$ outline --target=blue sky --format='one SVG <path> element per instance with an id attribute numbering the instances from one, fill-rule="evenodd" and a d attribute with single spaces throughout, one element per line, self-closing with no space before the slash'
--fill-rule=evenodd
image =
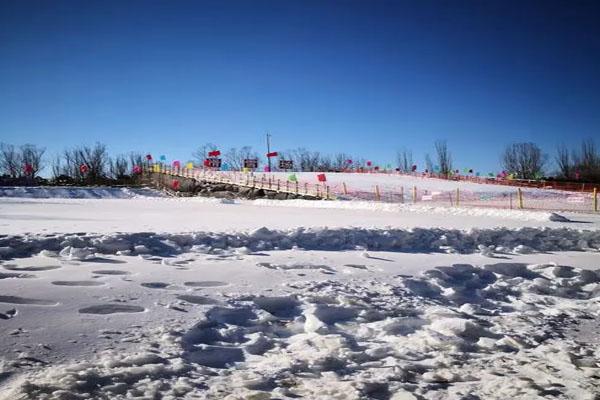
<path id="1" fill-rule="evenodd" d="M 29 142 L 46 146 L 50 154 L 71 146 L 102 141 L 115 153 L 137 150 L 184 160 L 201 144 L 214 141 L 221 149 L 249 144 L 263 151 L 265 131 L 272 132 L 274 149 L 304 147 L 329 153 L 344 152 L 385 163 L 393 161 L 397 148 L 411 148 L 420 166 L 425 152 L 433 153 L 433 141 L 446 138 L 458 167 L 469 167 L 486 172 L 499 170 L 499 153 L 504 145 L 516 141 L 535 141 L 552 155 L 558 142 L 575 145 L 583 138 L 597 137 L 600 130 L 600 2 L 594 1 L 365 1 L 221 1 L 59 1 L 4 0 L 0 2 L 0 141 L 18 144 Z"/>

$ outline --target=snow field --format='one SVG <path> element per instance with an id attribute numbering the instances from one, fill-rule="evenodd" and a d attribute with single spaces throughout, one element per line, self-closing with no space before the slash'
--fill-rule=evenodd
<path id="1" fill-rule="evenodd" d="M 597 215 L 381 204 L 368 202 L 250 201 L 132 196 L 121 190 L 98 193 L 95 188 L 87 193 L 56 192 L 54 198 L 0 198 L 0 399 L 254 399 L 445 399 L 597 399 L 600 383 L 600 262 L 600 219 Z"/>
<path id="2" fill-rule="evenodd" d="M 598 342 L 581 341 L 571 330 L 585 320 L 597 320 L 600 309 L 600 273 L 555 263 L 527 263 L 533 256 L 516 256 L 513 261 L 479 258 L 479 263 L 448 264 L 411 275 L 397 273 L 414 255 L 399 256 L 393 253 L 287 251 L 206 254 L 184 253 L 175 258 L 115 256 L 100 260 L 74 261 L 66 257 L 35 257 L 1 265 L 11 271 L 24 269 L 28 274 L 47 275 L 57 291 L 46 293 L 45 301 L 12 303 L 4 297 L 0 302 L 17 309 L 4 323 L 25 325 L 25 329 L 10 331 L 10 340 L 46 335 L 46 341 L 21 352 L 5 358 L 0 367 L 5 380 L 0 399 L 51 399 L 202 398 L 248 399 L 291 398 L 339 399 L 388 398 L 462 399 L 472 397 L 503 399 L 544 397 L 594 399 L 600 379 Z M 76 307 L 61 311 L 82 322 L 56 337 L 36 330 L 30 315 L 38 310 L 46 315 L 70 300 Z M 63 350 L 56 344 L 80 331 L 87 334 L 75 341 L 88 344 L 96 350 L 50 363 L 52 354 Z M 60 269 L 71 269 L 70 285 L 58 286 L 53 277 L 65 275 Z M 22 282 L 42 284 L 39 278 L 11 277 Z M 438 263 L 454 259 L 456 255 L 440 254 Z M 49 263 L 61 268 L 41 268 Z M 81 282 L 100 282 L 99 287 Z"/>

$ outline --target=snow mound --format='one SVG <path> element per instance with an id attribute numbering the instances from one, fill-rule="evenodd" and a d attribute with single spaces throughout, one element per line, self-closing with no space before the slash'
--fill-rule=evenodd
<path id="1" fill-rule="evenodd" d="M 217 232 L 204 232 L 173 234 L 146 232 L 138 233 L 86 234 L 7 235 L 0 238 L 0 254 L 3 258 L 16 257 L 26 257 L 37 253 L 51 257 L 58 256 L 71 260 L 92 260 L 100 254 L 138 255 L 144 257 L 156 255 L 169 257 L 186 252 L 209 253 L 213 254 L 301 248 L 307 250 L 327 250 L 331 251 L 360 249 L 364 250 L 406 252 L 479 253 L 493 258 L 497 253 L 522 254 L 555 251 L 600 251 L 600 231 L 593 231 L 562 228 L 528 228 L 512 229 L 506 228 L 461 230 L 437 228 L 391 229 L 343 228 L 299 228 L 288 230 L 271 230 L 264 227 L 253 231 L 225 233 Z M 278 269 L 278 266 L 264 264 L 268 268 Z"/>
<path id="2" fill-rule="evenodd" d="M 155 189 L 149 188 L 108 187 L 63 187 L 59 186 L 55 187 L 47 186 L 41 187 L 0 187 L 0 197 L 17 198 L 32 198 L 39 199 L 56 198 L 79 199 L 119 199 L 142 198 L 165 197 L 164 193 Z"/>

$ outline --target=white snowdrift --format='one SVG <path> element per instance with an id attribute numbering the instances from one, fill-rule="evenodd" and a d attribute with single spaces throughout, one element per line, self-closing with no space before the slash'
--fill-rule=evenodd
<path id="1" fill-rule="evenodd" d="M 59 254 L 70 259 L 86 259 L 95 257 L 95 253 L 106 254 L 152 254 L 166 256 L 188 252 L 215 253 L 243 248 L 255 251 L 299 248 L 307 250 L 322 250 L 335 251 L 359 249 L 401 252 L 428 252 L 469 253 L 480 252 L 491 257 L 496 253 L 514 253 L 518 254 L 555 251 L 600 251 L 600 231 L 575 230 L 566 228 L 474 229 L 467 231 L 437 228 L 392 229 L 344 228 L 335 229 L 321 228 L 300 228 L 288 230 L 273 230 L 263 227 L 252 231 L 223 233 L 219 232 L 201 232 L 174 234 L 143 232 L 139 233 L 87 234 L 8 235 L 0 238 L 0 257 L 27 257 L 40 252 L 47 254 Z"/>

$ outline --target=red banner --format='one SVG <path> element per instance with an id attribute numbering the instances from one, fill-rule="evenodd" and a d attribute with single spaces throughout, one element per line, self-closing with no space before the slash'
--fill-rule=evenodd
<path id="1" fill-rule="evenodd" d="M 276 157 L 278 156 L 278 152 L 269 152 L 271 153 L 267 153 L 266 156 L 270 158 L 271 157 Z"/>
<path id="2" fill-rule="evenodd" d="M 208 156 L 211 157 L 216 157 L 220 155 L 221 154 L 219 150 L 216 150 L 208 152 Z"/>
<path id="3" fill-rule="evenodd" d="M 318 174 L 317 177 L 318 181 L 321 182 L 326 182 L 326 175 L 324 174 Z"/>

